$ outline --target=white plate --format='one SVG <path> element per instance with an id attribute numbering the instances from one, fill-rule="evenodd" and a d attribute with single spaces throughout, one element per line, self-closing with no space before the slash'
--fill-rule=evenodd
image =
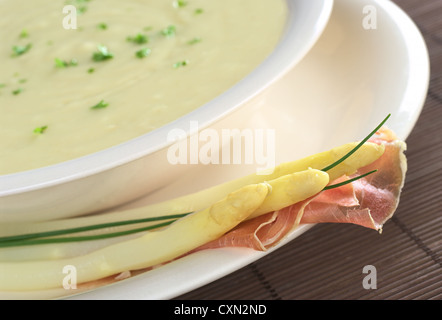
<path id="1" fill-rule="evenodd" d="M 261 112 L 249 117 L 251 127 L 276 129 L 276 142 L 277 162 L 292 160 L 302 156 L 322 151 L 350 141 L 361 139 L 377 125 L 388 113 L 392 114 L 388 124 L 402 139 L 406 139 L 419 115 L 426 96 L 429 77 L 429 65 L 426 47 L 419 32 L 411 20 L 393 3 L 383 0 L 375 1 L 337 0 L 330 22 L 320 40 L 304 60 L 267 92 Z M 75 296 L 69 299 L 170 299 L 218 279 L 268 254 L 245 249 L 217 249 L 196 253 L 151 271 L 109 286 Z M 238 166 L 203 166 L 196 169 L 197 174 L 186 176 L 159 192 L 130 205 L 135 206 L 177 195 L 242 175 L 248 170 Z M 376 11 L 377 29 L 365 29 L 362 24 L 368 13 Z M 311 226 L 304 226 L 293 232 L 283 243 L 269 251 L 273 251 L 308 230 Z"/>

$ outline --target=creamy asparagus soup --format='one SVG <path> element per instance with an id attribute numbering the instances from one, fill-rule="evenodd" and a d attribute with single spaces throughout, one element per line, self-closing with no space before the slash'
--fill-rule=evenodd
<path id="1" fill-rule="evenodd" d="M 269 55 L 277 43 L 284 27 L 287 10 L 285 0 L 97 0 L 0 0 L 0 40 L 0 174 L 6 174 L 45 166 L 75 158 L 110 147 L 153 130 L 199 107 L 231 87 L 250 72 Z"/>

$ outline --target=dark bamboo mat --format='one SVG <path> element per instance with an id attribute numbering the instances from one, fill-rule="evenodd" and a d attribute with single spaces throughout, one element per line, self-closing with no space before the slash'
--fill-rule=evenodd
<path id="1" fill-rule="evenodd" d="M 441 0 L 395 0 L 397 4 L 410 15 L 421 31 L 427 43 L 431 61 L 431 78 L 428 96 L 421 115 L 414 129 L 407 140 L 408 149 L 407 156 L 409 168 L 400 203 L 395 215 L 385 226 L 382 234 L 356 226 L 325 224 L 316 226 L 293 241 L 260 260 L 210 284 L 178 297 L 178 299 L 258 299 L 266 300 L 279 299 L 289 300 L 300 299 L 386 299 L 414 299 L 419 300 L 442 299 L 442 267 L 441 263 L 442 241 L 442 186 L 442 4 Z M 377 289 L 364 289 L 362 283 L 365 275 L 362 271 L 365 265 L 372 265 L 376 267 L 377 277 Z"/>

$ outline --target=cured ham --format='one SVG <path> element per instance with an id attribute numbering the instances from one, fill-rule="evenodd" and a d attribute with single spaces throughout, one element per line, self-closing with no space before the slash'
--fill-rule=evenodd
<path id="1" fill-rule="evenodd" d="M 210 248 L 227 247 L 246 247 L 258 250 L 265 250 L 275 245 L 288 233 L 301 224 L 330 223 L 351 223 L 381 232 L 384 224 L 394 213 L 397 207 L 407 168 L 405 157 L 403 153 L 406 149 L 405 143 L 397 139 L 393 132 L 386 128 L 381 128 L 370 141 L 379 144 L 384 144 L 385 152 L 380 158 L 369 165 L 359 169 L 357 173 L 349 177 L 341 177 L 329 184 L 332 185 L 377 169 L 377 172 L 337 188 L 325 190 L 308 199 L 277 211 L 269 213 L 242 223 L 222 237 L 196 249 L 196 251 Z"/>

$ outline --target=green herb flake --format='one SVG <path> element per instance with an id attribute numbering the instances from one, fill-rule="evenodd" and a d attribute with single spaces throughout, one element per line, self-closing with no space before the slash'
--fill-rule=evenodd
<path id="1" fill-rule="evenodd" d="M 161 30 L 161 34 L 166 37 L 170 37 L 175 35 L 176 31 L 176 27 L 172 25 L 169 26 Z"/>
<path id="2" fill-rule="evenodd" d="M 148 43 L 149 39 L 146 35 L 140 33 L 132 37 L 127 37 L 127 41 L 132 42 L 138 44 L 143 44 Z"/>
<path id="3" fill-rule="evenodd" d="M 86 6 L 82 6 L 77 9 L 77 10 L 79 14 L 84 14 L 87 10 L 88 8 Z"/>
<path id="4" fill-rule="evenodd" d="M 97 62 L 108 60 L 113 58 L 113 54 L 109 52 L 108 48 L 105 46 L 101 45 L 99 46 L 98 47 L 98 52 L 95 52 L 93 55 L 92 59 Z"/>
<path id="5" fill-rule="evenodd" d="M 95 70 L 95 68 L 90 68 L 86 71 L 89 73 L 93 73 Z"/>
<path id="6" fill-rule="evenodd" d="M 69 0 L 65 1 L 66 4 L 70 4 L 74 5 L 77 9 L 78 14 L 84 14 L 87 10 L 88 9 L 87 4 L 91 1 L 89 0 Z"/>
<path id="7" fill-rule="evenodd" d="M 75 59 L 71 59 L 69 62 L 67 61 L 62 60 L 58 58 L 56 58 L 54 59 L 55 63 L 55 66 L 58 68 L 66 68 L 70 66 L 76 66 L 78 65 L 78 61 Z"/>
<path id="8" fill-rule="evenodd" d="M 177 69 L 178 68 L 186 66 L 190 63 L 189 62 L 188 60 L 182 60 L 184 61 L 180 61 L 173 64 L 173 68 Z"/>
<path id="9" fill-rule="evenodd" d="M 196 8 L 198 9 L 195 9 L 194 13 L 197 15 L 201 14 L 205 11 L 201 8 Z"/>
<path id="10" fill-rule="evenodd" d="M 187 44 L 192 45 L 196 44 L 202 41 L 202 39 L 198 37 L 196 37 L 192 39 L 187 42 Z"/>
<path id="11" fill-rule="evenodd" d="M 6 87 L 6 84 L 2 83 L 0 83 L 0 89 Z"/>
<path id="12" fill-rule="evenodd" d="M 13 46 L 12 51 L 13 49 L 13 53 L 12 55 L 13 57 L 17 57 L 22 55 L 26 53 L 31 49 L 32 45 L 30 43 L 24 46 Z"/>
<path id="13" fill-rule="evenodd" d="M 23 29 L 19 35 L 19 38 L 28 38 L 29 36 L 29 34 L 27 30 L 25 29 Z"/>
<path id="14" fill-rule="evenodd" d="M 151 49 L 147 48 L 144 48 L 135 52 L 136 57 L 140 58 L 141 59 L 146 57 L 151 54 Z"/>
<path id="15" fill-rule="evenodd" d="M 18 83 L 22 84 L 27 82 L 27 79 L 23 78 L 23 79 L 18 80 Z"/>
<path id="16" fill-rule="evenodd" d="M 23 93 L 23 88 L 19 88 L 17 89 L 12 91 L 13 96 L 14 95 L 17 95 L 21 93 L 22 91 Z"/>
<path id="17" fill-rule="evenodd" d="M 54 59 L 55 63 L 55 66 L 58 68 L 63 68 L 67 67 L 67 63 L 64 61 L 58 58 L 56 58 Z"/>
<path id="18" fill-rule="evenodd" d="M 173 1 L 173 7 L 178 8 L 184 7 L 189 3 L 186 1 L 180 0 L 177 0 Z"/>
<path id="19" fill-rule="evenodd" d="M 105 23 L 99 23 L 97 26 L 98 29 L 102 30 L 106 30 L 108 29 L 108 25 Z"/>
<path id="20" fill-rule="evenodd" d="M 105 108 L 110 104 L 108 103 L 103 100 L 102 99 L 99 103 L 89 108 L 92 109 L 101 109 Z"/>
<path id="21" fill-rule="evenodd" d="M 37 134 L 43 134 L 46 130 L 49 127 L 45 125 L 45 126 L 38 127 L 33 130 L 34 133 Z"/>

